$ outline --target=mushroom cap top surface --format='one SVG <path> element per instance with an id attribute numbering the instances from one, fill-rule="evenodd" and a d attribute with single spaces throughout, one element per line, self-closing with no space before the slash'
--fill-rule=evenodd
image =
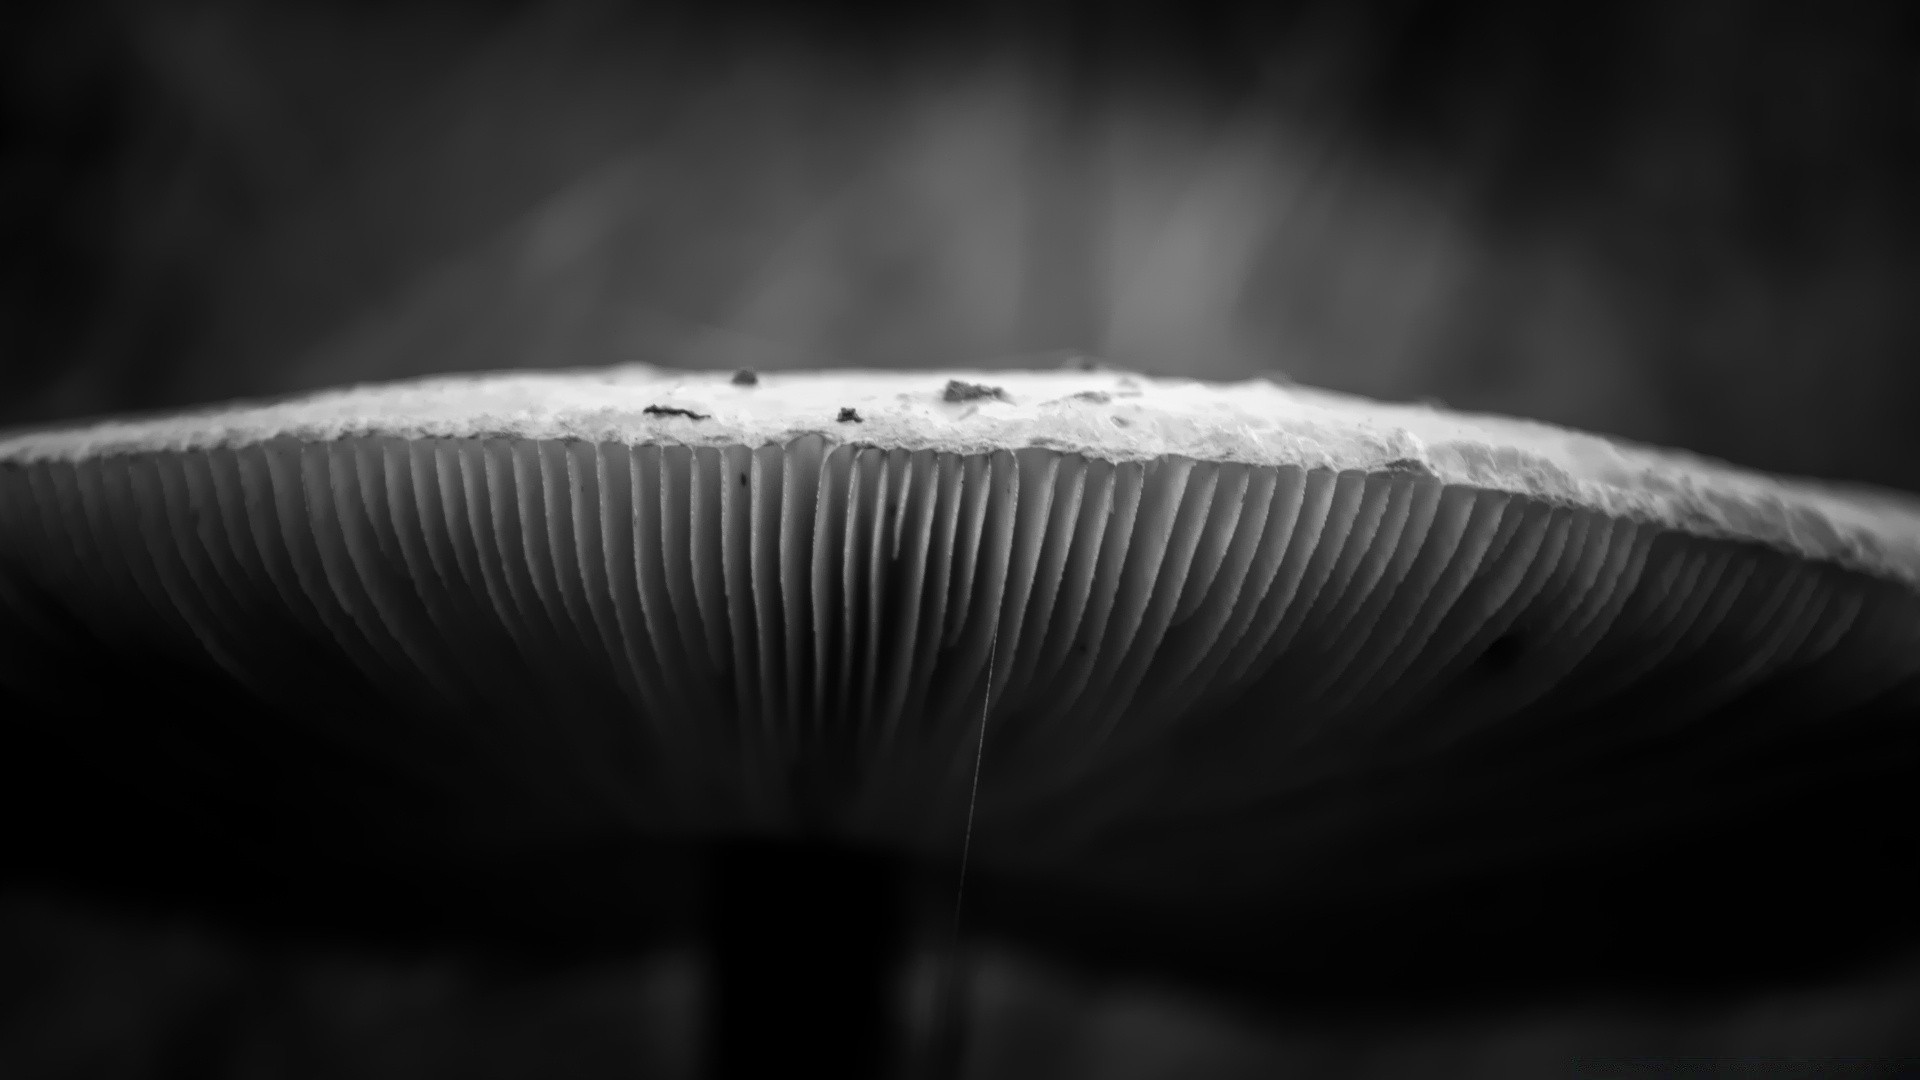
<path id="1" fill-rule="evenodd" d="M 635 364 L 602 369 L 460 375 L 356 386 L 265 404 L 237 404 L 158 418 L 119 420 L 0 435 L 0 461 L 81 460 L 103 454 L 245 446 L 280 437 L 319 441 L 355 436 L 450 438 L 483 436 L 717 447 L 782 443 L 808 434 L 887 449 L 972 454 L 1029 446 L 1116 463 L 1171 456 L 1260 466 L 1405 471 L 1456 484 L 1535 498 L 1706 537 L 1761 543 L 1780 551 L 1920 587 L 1920 496 L 1863 486 L 1768 475 L 1681 450 L 1647 446 L 1523 419 L 1390 402 L 1263 379 L 1221 384 L 1110 371 L 842 370 L 762 372 L 750 383 L 726 371 L 687 371 Z"/>
<path id="2" fill-rule="evenodd" d="M 92 813 L 109 834 L 173 798 L 249 807 L 195 813 L 325 834 L 337 850 L 537 850 L 579 836 L 813 836 L 938 860 L 969 838 L 976 867 L 1266 927 L 1277 903 L 1316 903 L 1629 837 L 1850 791 L 1897 790 L 1920 764 L 1920 499 L 1897 493 L 1767 476 L 1701 457 L 1513 419 L 1394 404 L 1266 381 L 1222 385 L 1104 371 L 690 372 L 634 367 L 446 377 L 0 435 L 0 689 L 13 827 Z"/>

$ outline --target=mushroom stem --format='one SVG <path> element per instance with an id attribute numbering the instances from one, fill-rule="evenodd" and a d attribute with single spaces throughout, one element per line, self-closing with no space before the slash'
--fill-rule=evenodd
<path id="1" fill-rule="evenodd" d="M 967 1026 L 966 1001 L 969 991 L 969 959 L 964 941 L 956 934 L 946 956 L 940 960 L 934 976 L 933 1001 L 926 1032 L 917 1049 L 912 1080 L 958 1080 L 964 1073 Z"/>
<path id="2" fill-rule="evenodd" d="M 880 1077 L 900 1059 L 894 1043 L 902 1026 L 895 1021 L 891 989 L 903 959 L 904 869 L 887 856 L 847 850 L 820 843 L 741 840 L 721 844 L 714 861 L 709 929 L 717 987 L 710 1031 L 711 1075 L 729 1080 L 807 1074 L 858 1079 Z"/>

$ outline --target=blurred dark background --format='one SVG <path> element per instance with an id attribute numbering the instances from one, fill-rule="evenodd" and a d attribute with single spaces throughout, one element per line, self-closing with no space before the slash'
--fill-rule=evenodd
<path id="1" fill-rule="evenodd" d="M 434 372 L 642 361 L 700 367 L 1047 365 L 1073 349 L 1147 371 L 1226 379 L 1265 374 L 1391 399 L 1427 398 L 1687 447 L 1765 469 L 1920 489 L 1920 20 L 1903 4 L 1274 2 L 909 4 L 515 3 L 18 0 L 0 7 L 0 425 L 168 407 Z M 596 1062 L 643 1054 L 614 1020 L 659 981 L 489 981 L 454 960 L 380 962 L 250 953 L 191 929 L 137 926 L 10 896 L 0 938 L 8 1075 L 137 1075 L 159 1046 L 193 1042 L 173 1076 L 500 1075 L 588 1069 L 541 1053 L 610 1039 Z M 1149 1009 L 1128 1021 L 1083 1021 L 1115 1038 L 1199 1021 Z M 288 1031 L 360 1053 L 327 1066 Z M 1912 986 L 1878 1009 L 1913 1007 Z M 1523 1045 L 1556 1045 L 1535 1026 Z"/>
<path id="2" fill-rule="evenodd" d="M 0 229 L 0 423 L 152 408 L 428 372 L 639 361 L 696 366 L 1017 364 L 1047 350 L 1082 349 L 1140 369 L 1226 378 L 1273 371 L 1338 389 L 1522 414 L 1700 450 L 1770 469 L 1917 487 L 1920 328 L 1920 78 L 1910 4 L 1763 5 L 1707 0 L 1548 6 L 1518 2 L 849 4 L 128 2 L 6 4 Z"/>

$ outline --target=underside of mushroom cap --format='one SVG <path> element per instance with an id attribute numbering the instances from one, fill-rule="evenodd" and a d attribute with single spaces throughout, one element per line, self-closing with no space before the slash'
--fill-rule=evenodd
<path id="1" fill-rule="evenodd" d="M 75 749 L 138 736 L 169 753 L 185 787 L 263 776 L 256 798 L 309 799 L 405 844 L 524 845 L 609 829 L 679 836 L 811 832 L 920 853 L 946 852 L 971 805 L 980 864 L 1154 899 L 1265 903 L 1395 867 L 1505 859 L 1573 833 L 1641 828 L 1807 785 L 1913 765 L 1920 669 L 1920 514 L 1909 497 L 1767 478 L 1718 463 L 1512 420 L 1385 404 L 1265 382 L 1223 386 L 1104 373 L 771 373 L 745 384 L 723 374 L 623 368 L 585 373 L 469 377 L 361 388 L 269 405 L 21 434 L 0 442 L 0 679 L 17 719 Z"/>

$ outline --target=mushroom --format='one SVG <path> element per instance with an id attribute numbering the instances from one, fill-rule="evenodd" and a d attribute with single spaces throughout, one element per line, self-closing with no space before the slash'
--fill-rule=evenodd
<path id="1" fill-rule="evenodd" d="M 1762 476 L 1719 462 L 1511 419 L 1392 404 L 1265 381 L 1218 385 L 1102 371 L 765 373 L 753 379 L 634 366 L 597 371 L 440 378 L 0 437 L 0 690 L 8 710 L 10 830 L 56 873 L 155 876 L 185 851 L 324 896 L 327 911 L 413 904 L 418 921 L 461 918 L 481 866 L 496 907 L 624 911 L 629 934 L 701 924 L 714 944 L 717 1072 L 747 1076 L 770 1054 L 812 1056 L 838 1076 L 877 1075 L 897 1064 L 895 984 L 915 889 L 950 898 L 965 857 L 971 926 L 1274 984 L 1283 974 L 1339 968 L 1302 913 L 1370 909 L 1429 944 L 1466 908 L 1394 904 L 1571 857 L 1591 868 L 1662 835 L 1700 835 L 1813 791 L 1831 803 L 1914 776 L 1920 702 L 1920 501 L 1894 493 Z M 567 851 L 603 876 L 548 889 Z M 99 848 L 45 842 L 53 819 Z"/>

